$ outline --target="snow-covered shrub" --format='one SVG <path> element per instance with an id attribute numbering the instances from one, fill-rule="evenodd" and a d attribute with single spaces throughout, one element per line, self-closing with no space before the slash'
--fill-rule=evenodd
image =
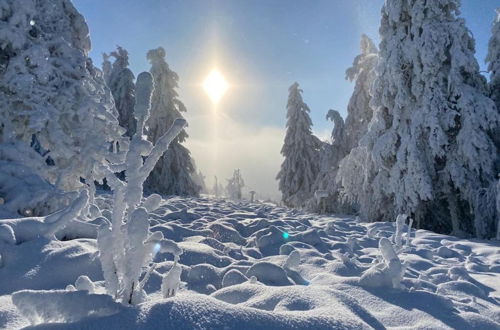
<path id="1" fill-rule="evenodd" d="M 406 220 L 409 217 L 405 214 L 400 214 L 396 217 L 395 226 L 395 232 L 393 238 L 393 240 L 395 244 L 397 250 L 401 249 L 403 240 L 402 241 L 403 237 L 404 227 Z"/>
<path id="2" fill-rule="evenodd" d="M 494 168 L 498 152 L 490 136 L 499 123 L 499 117 L 495 104 L 489 97 L 486 81 L 479 71 L 479 67 L 474 55 L 474 41 L 462 18 L 458 17 L 460 2 L 456 0 L 427 1 L 421 0 L 386 0 L 382 11 L 380 57 L 377 69 L 377 77 L 372 89 L 374 113 L 366 134 L 341 167 L 346 169 L 339 174 L 345 193 L 350 200 L 360 205 L 362 215 L 367 219 L 378 220 L 404 212 L 415 219 L 418 228 L 424 227 L 442 232 L 473 233 L 482 237 L 491 237 L 493 233 L 476 232 L 474 222 L 491 221 L 480 216 L 476 195 L 490 185 L 496 174 Z"/>
<path id="3" fill-rule="evenodd" d="M 159 139 L 171 126 L 177 118 L 182 118 L 182 113 L 188 110 L 178 98 L 177 92 L 179 76 L 171 70 L 165 60 L 165 50 L 161 47 L 148 51 L 147 57 L 151 64 L 150 72 L 153 76 L 156 87 L 152 97 L 151 105 L 152 109 L 151 114 L 147 122 L 148 129 L 147 134 L 149 141 L 156 143 Z M 176 195 L 197 196 L 201 188 L 194 182 L 193 177 L 195 173 L 195 168 L 188 149 L 181 144 L 189 137 L 183 128 L 163 156 L 156 165 L 145 184 L 145 188 L 153 192 L 165 195 Z"/>
<path id="4" fill-rule="evenodd" d="M 46 161 L 55 165 L 47 168 L 44 179 L 48 180 L 59 188 L 70 191 L 78 189 L 83 186 L 81 178 L 89 185 L 93 185 L 94 167 L 112 157 L 110 147 L 112 141 L 120 141 L 123 129 L 119 127 L 111 93 L 103 81 L 101 72 L 94 67 L 88 55 L 90 48 L 89 30 L 84 20 L 69 0 L 40 1 L 32 0 L 2 0 L 0 15 L 0 86 L 0 143 L 23 141 L 30 144 L 33 139 L 38 143 Z M 93 198 L 93 190 L 90 186 L 90 197 Z"/>
<path id="5" fill-rule="evenodd" d="M 381 238 L 379 242 L 379 249 L 383 257 L 386 266 L 386 270 L 388 275 L 391 279 L 393 288 L 401 288 L 401 281 L 405 272 L 405 268 L 402 264 L 393 247 L 391 242 L 386 238 Z"/>
<path id="6" fill-rule="evenodd" d="M 375 287 L 391 287 L 395 289 L 401 289 L 401 284 L 406 268 L 402 263 L 397 254 L 390 240 L 384 237 L 379 240 L 379 250 L 382 257 L 382 262 L 376 264 L 364 272 L 360 279 L 360 284 L 364 286 Z"/>
<path id="7" fill-rule="evenodd" d="M 119 125 L 126 129 L 126 135 L 130 137 L 135 133 L 136 125 L 133 113 L 135 102 L 135 86 L 134 82 L 135 78 L 133 73 L 129 68 L 128 53 L 126 49 L 118 46 L 116 51 L 111 52 L 110 55 L 115 58 L 111 68 L 107 66 L 111 64 L 106 58 L 103 64 L 103 72 L 110 71 L 104 75 L 107 76 L 107 83 L 112 93 L 118 114 Z"/>
<path id="8" fill-rule="evenodd" d="M 168 252 L 173 254 L 177 260 L 182 251 L 175 242 L 164 239 L 161 232 L 150 233 L 149 228 L 148 212 L 158 207 L 160 201 L 157 195 L 153 195 L 146 199 L 143 198 L 143 185 L 149 175 L 172 141 L 182 129 L 186 123 L 184 119 L 176 119 L 170 129 L 157 140 L 155 145 L 145 139 L 144 131 L 146 123 L 149 117 L 153 80 L 151 74 L 144 72 L 137 77 L 136 92 L 136 102 L 134 112 L 137 127 L 125 156 L 125 164 L 113 164 L 100 171 L 108 171 L 107 181 L 113 191 L 113 208 L 111 218 L 111 223 L 103 223 L 99 229 L 97 241 L 99 250 L 99 254 L 105 280 L 107 293 L 125 304 L 135 304 L 141 302 L 145 295 L 143 287 L 148 278 L 152 267 L 140 283 L 139 279 L 145 268 L 151 263 L 154 256 L 157 252 Z M 125 170 L 125 181 L 118 179 L 114 173 Z"/>
<path id="9" fill-rule="evenodd" d="M 301 207 L 305 206 L 307 201 L 312 198 L 313 194 L 312 186 L 319 171 L 319 150 L 321 143 L 318 138 L 313 135 L 311 129 L 312 123 L 309 114 L 310 110 L 303 100 L 301 95 L 302 91 L 299 87 L 299 83 L 293 83 L 289 89 L 289 96 L 287 104 L 287 128 L 283 148 L 282 146 L 281 153 L 285 158 L 277 177 L 284 204 L 291 207 Z"/>
<path id="10" fill-rule="evenodd" d="M 180 265 L 178 265 L 178 256 L 175 256 L 174 263 L 172 267 L 169 271 L 164 277 L 162 281 L 161 291 L 164 298 L 175 296 L 180 286 L 181 281 L 180 280 L 182 269 Z"/>
<path id="11" fill-rule="evenodd" d="M 410 218 L 409 221 L 407 229 L 406 242 L 406 247 L 407 249 L 410 248 L 411 244 L 411 231 L 413 223 L 413 219 Z"/>
<path id="12" fill-rule="evenodd" d="M 234 170 L 233 175 L 230 179 L 227 179 L 227 184 L 226 188 L 227 194 L 230 199 L 235 200 L 237 201 L 242 199 L 242 189 L 245 185 L 243 178 L 239 169 L 235 169 L 237 170 Z"/>

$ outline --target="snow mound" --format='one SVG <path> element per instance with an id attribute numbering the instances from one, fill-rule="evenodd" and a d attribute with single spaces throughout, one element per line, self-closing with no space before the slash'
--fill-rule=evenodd
<path id="1" fill-rule="evenodd" d="M 37 323 L 37 328 L 48 329 L 68 328 L 149 329 L 168 326 L 174 329 L 365 329 L 401 328 L 424 329 L 497 329 L 500 325 L 500 241 L 466 240 L 422 230 L 409 230 L 404 223 L 385 222 L 364 224 L 350 217 L 321 216 L 262 204 L 241 202 L 237 203 L 206 198 L 185 198 L 173 197 L 155 203 L 149 219 L 153 236 L 161 233 L 172 241 L 172 246 L 159 248 L 153 260 L 155 265 L 144 288 L 146 296 L 144 302 L 132 307 L 116 309 L 99 298 L 92 315 L 88 315 L 87 298 L 105 292 L 95 239 L 75 239 L 67 241 L 51 241 L 46 238 L 37 238 L 14 246 L 3 241 L 9 239 L 9 231 L 2 229 L 0 252 L 3 258 L 0 277 L 10 280 L 0 282 L 0 308 L 0 328 L 14 329 Z M 10 299 L 19 295 L 16 290 L 51 290 L 58 301 L 42 307 L 24 297 L 27 307 L 16 310 Z M 97 201 L 102 205 L 111 205 L 109 195 L 99 195 Z M 177 263 L 172 261 L 175 246 L 183 251 Z M 62 304 L 66 294 L 74 298 L 75 303 Z M 82 299 L 81 310 L 72 312 L 77 300 Z M 411 236 L 411 244 L 405 245 L 408 231 Z"/>
<path id="2" fill-rule="evenodd" d="M 64 290 L 38 291 L 23 290 L 12 294 L 12 300 L 14 304 L 26 318 L 30 320 L 31 324 L 50 323 L 69 323 L 77 321 L 88 316 L 99 317 L 112 315 L 120 311 L 123 307 L 119 304 L 113 301 L 111 296 L 99 294 L 89 294 L 83 291 L 78 291 L 68 292 Z"/>

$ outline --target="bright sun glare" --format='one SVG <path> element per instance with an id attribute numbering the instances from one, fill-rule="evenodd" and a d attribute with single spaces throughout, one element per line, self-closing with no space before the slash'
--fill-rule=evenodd
<path id="1" fill-rule="evenodd" d="M 217 69 L 213 69 L 210 73 L 205 79 L 203 84 L 203 88 L 210 98 L 214 104 L 218 103 L 229 87 L 228 83 L 224 77 Z"/>

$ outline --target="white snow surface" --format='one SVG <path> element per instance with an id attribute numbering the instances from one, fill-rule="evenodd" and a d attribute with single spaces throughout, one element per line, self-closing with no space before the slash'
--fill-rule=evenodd
<path id="1" fill-rule="evenodd" d="M 161 231 L 165 237 L 178 243 L 184 252 L 178 261 L 181 283 L 177 294 L 164 298 L 161 288 L 163 279 L 173 266 L 172 255 L 159 250 L 154 260 L 157 264 L 144 288 L 148 295 L 144 303 L 131 307 L 116 303 L 105 292 L 96 240 L 92 238 L 57 241 L 42 237 L 16 245 L 0 240 L 2 263 L 0 269 L 0 329 L 31 327 L 37 329 L 154 329 L 158 328 L 185 329 L 423 329 L 500 329 L 500 242 L 493 240 L 466 240 L 422 230 L 411 230 L 411 245 L 398 249 L 392 240 L 396 227 L 394 222 L 362 223 L 351 217 L 315 215 L 267 204 L 227 201 L 208 198 L 172 198 L 161 200 L 160 207 L 150 214 L 150 231 Z M 392 243 L 404 271 L 400 285 L 395 288 L 384 280 L 387 255 L 382 256 L 379 247 L 381 239 L 384 246 Z M 105 208 L 112 204 L 109 195 L 102 194 L 95 198 L 100 207 Z"/>

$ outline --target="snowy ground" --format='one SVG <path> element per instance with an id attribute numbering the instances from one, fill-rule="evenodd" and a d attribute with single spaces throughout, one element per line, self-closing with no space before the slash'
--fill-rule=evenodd
<path id="1" fill-rule="evenodd" d="M 352 218 L 313 215 L 265 204 L 234 203 L 220 200 L 170 198 L 158 209 L 151 221 L 152 231 L 162 231 L 165 237 L 179 242 L 184 251 L 181 257 L 183 287 L 175 297 L 163 299 L 160 292 L 161 278 L 172 266 L 172 255 L 159 254 L 154 258 L 159 264 L 146 286 L 149 297 L 147 302 L 136 307 L 113 305 L 103 313 L 82 318 L 74 313 L 80 307 L 71 305 L 72 298 L 62 305 L 55 300 L 42 301 L 47 314 L 35 316 L 36 329 L 115 329 L 167 327 L 173 329 L 376 329 L 392 328 L 425 329 L 500 329 L 500 241 L 464 240 L 420 230 L 412 232 L 411 247 L 398 255 L 407 265 L 402 289 L 394 289 L 376 280 L 360 281 L 360 276 L 381 259 L 377 241 L 382 237 L 392 237 L 395 223 L 358 223 Z M 63 289 L 83 274 L 95 281 L 103 281 L 95 239 L 78 239 L 67 241 L 52 241 L 40 238 L 18 245 L 0 244 L 4 264 L 0 271 L 0 328 L 13 329 L 30 326 L 30 322 L 21 315 L 12 302 L 11 293 L 24 289 Z M 43 323 L 50 319 L 60 324 Z"/>

